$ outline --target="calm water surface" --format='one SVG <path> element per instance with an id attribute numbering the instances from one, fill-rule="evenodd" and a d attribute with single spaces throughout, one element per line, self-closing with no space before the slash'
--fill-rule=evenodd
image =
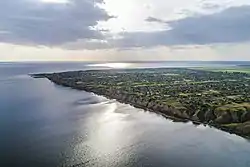
<path id="1" fill-rule="evenodd" d="M 240 137 L 223 132 L 212 128 L 201 126 L 195 126 L 190 123 L 175 123 L 156 114 L 143 111 L 124 104 L 88 93 L 58 86 L 45 79 L 33 79 L 26 74 L 30 73 L 82 69 L 90 68 L 86 64 L 74 63 L 54 64 L 50 63 L 36 64 L 27 63 L 15 64 L 8 63 L 6 64 L 0 64 L 0 167 L 58 167 L 62 166 L 71 167 L 79 166 L 88 167 L 117 167 L 121 166 L 134 167 L 140 166 L 157 167 L 250 167 L 250 142 Z"/>

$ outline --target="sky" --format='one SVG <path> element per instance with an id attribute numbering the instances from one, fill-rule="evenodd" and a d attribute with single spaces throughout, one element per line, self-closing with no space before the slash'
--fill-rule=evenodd
<path id="1" fill-rule="evenodd" d="M 176 0 L 172 1 L 168 0 L 17 0 L 13 1 L 7 0 L 0 0 L 0 61 L 122 61 L 191 61 L 195 60 L 202 61 L 250 61 L 250 0 Z"/>

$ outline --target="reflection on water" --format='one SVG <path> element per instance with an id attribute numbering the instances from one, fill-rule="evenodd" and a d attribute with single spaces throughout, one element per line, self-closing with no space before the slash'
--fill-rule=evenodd
<path id="1" fill-rule="evenodd" d="M 96 67 L 111 68 L 117 68 L 115 69 L 120 68 L 126 68 L 135 67 L 135 64 L 129 63 L 104 63 L 102 64 L 91 64 L 87 66 L 92 67 Z"/>
<path id="2" fill-rule="evenodd" d="M 197 167 L 204 166 L 213 167 L 228 166 L 247 166 L 249 163 L 247 157 L 250 155 L 249 144 L 245 139 L 214 129 L 200 125 L 195 127 L 192 123 L 175 123 L 156 114 L 143 111 L 132 107 L 128 105 L 122 104 L 116 102 L 106 103 L 100 103 L 103 105 L 97 106 L 95 104 L 94 111 L 98 110 L 102 112 L 95 112 L 84 121 L 79 122 L 80 131 L 78 131 L 78 141 L 73 144 L 65 153 L 71 152 L 69 158 L 64 162 L 64 166 L 72 166 L 76 165 L 91 166 L 141 166 L 139 165 L 180 167 L 189 166 Z"/>
<path id="3" fill-rule="evenodd" d="M 147 112 L 121 103 L 88 93 L 58 86 L 45 79 L 34 79 L 21 74 L 7 77 L 0 77 L 6 81 L 0 83 L 0 166 L 17 167 L 22 166 L 51 167 L 60 166 L 101 167 L 105 166 L 114 167 L 124 166 L 135 167 L 139 166 L 196 167 L 250 167 L 250 143 L 246 140 L 240 137 L 208 127 L 200 125 L 195 127 L 192 123 L 186 123 L 174 122 L 154 113 Z"/>

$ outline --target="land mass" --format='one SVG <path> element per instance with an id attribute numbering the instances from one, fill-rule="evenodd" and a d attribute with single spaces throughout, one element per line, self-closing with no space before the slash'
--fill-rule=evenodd
<path id="1" fill-rule="evenodd" d="M 244 137 L 250 138 L 250 73 L 219 71 L 213 71 L 197 69 L 177 68 L 164 68 L 154 69 L 123 69 L 101 70 L 77 71 L 46 74 L 36 74 L 31 76 L 38 78 L 46 78 L 56 84 L 101 95 L 111 99 L 115 99 L 123 103 L 131 104 L 136 107 L 155 112 L 160 113 L 167 117 L 185 121 L 189 120 L 195 123 L 201 123 L 215 127 L 231 133 L 234 133 Z"/>

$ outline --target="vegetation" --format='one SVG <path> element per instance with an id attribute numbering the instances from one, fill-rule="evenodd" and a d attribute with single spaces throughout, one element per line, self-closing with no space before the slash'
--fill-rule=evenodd
<path id="1" fill-rule="evenodd" d="M 166 68 L 162 69 L 138 69 L 116 70 L 82 71 L 68 72 L 48 74 L 39 74 L 34 77 L 45 77 L 58 84 L 106 96 L 106 97 L 116 99 L 121 102 L 128 103 L 141 108 L 162 113 L 167 116 L 209 124 L 218 127 L 223 127 L 224 130 L 229 130 L 241 135 L 250 135 L 250 127 L 248 123 L 250 123 L 250 74 L 246 73 L 236 72 L 231 73 L 227 72 L 215 72 L 208 70 L 204 70 L 177 68 Z"/>
<path id="2" fill-rule="evenodd" d="M 236 73 L 250 73 L 250 67 L 248 66 L 236 66 L 232 67 L 225 68 L 213 67 L 204 67 L 194 68 L 192 69 L 203 70 L 215 72 L 221 72 Z"/>

